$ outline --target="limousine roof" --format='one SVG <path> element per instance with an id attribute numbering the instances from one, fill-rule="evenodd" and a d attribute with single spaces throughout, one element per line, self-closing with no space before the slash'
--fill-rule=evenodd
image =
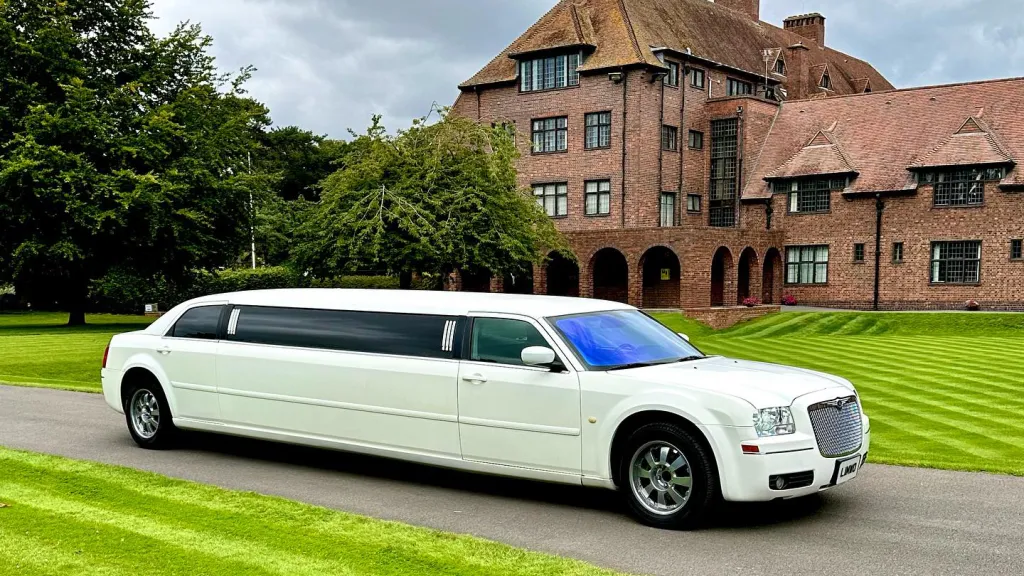
<path id="1" fill-rule="evenodd" d="M 505 313 L 536 317 L 558 316 L 608 310 L 631 309 L 628 305 L 602 300 L 545 296 L 478 293 L 383 290 L 308 289 L 287 289 L 243 292 L 209 296 L 192 301 L 196 303 L 209 302 L 223 302 L 238 305 L 283 307 L 428 314 L 460 316 L 475 313 Z"/>

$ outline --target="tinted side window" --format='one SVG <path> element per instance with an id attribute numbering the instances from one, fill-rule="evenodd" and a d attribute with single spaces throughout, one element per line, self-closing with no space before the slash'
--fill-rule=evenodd
<path id="1" fill-rule="evenodd" d="M 228 337 L 231 341 L 310 348 L 434 358 L 451 358 L 455 333 L 454 326 L 456 318 L 439 316 L 322 310 L 256 307 L 241 307 L 234 333 Z"/>
<path id="2" fill-rule="evenodd" d="M 474 319 L 473 325 L 471 353 L 471 360 L 485 362 L 490 362 L 509 365 L 523 365 L 521 358 L 522 349 L 535 346 L 549 347 L 548 343 L 532 324 L 524 321 L 504 319 L 484 318 Z"/>
<path id="3" fill-rule="evenodd" d="M 215 340 L 218 336 L 218 330 L 223 306 L 205 306 L 190 309 L 177 321 L 172 330 L 170 336 L 180 338 Z"/>

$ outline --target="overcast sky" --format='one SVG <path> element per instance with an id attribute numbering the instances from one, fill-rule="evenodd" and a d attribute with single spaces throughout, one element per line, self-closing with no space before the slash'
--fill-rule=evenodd
<path id="1" fill-rule="evenodd" d="M 363 131 L 373 113 L 382 114 L 389 129 L 407 126 L 413 118 L 426 114 L 434 101 L 447 106 L 457 97 L 457 85 L 471 76 L 555 4 L 555 0 L 154 0 L 155 29 L 162 34 L 184 19 L 199 23 L 214 39 L 214 51 L 220 66 L 228 71 L 251 63 L 259 69 L 249 87 L 251 93 L 270 107 L 276 126 L 293 124 L 334 137 L 346 137 L 348 127 Z M 762 0 L 762 20 L 778 24 L 788 15 L 819 11 L 827 17 L 827 43 L 870 62 L 899 87 L 1024 75 L 1024 11 L 1019 0 Z"/>

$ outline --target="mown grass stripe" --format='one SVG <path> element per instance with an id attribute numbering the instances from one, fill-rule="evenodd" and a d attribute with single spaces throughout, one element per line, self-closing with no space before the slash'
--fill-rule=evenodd
<path id="1" fill-rule="evenodd" d="M 612 574 L 580 562 L 534 553 L 472 538 L 350 515 L 279 499 L 189 483 L 138 471 L 0 449 L 0 465 L 6 473 L 0 477 L 0 499 L 13 505 L 0 511 L 0 525 L 11 527 L 10 521 L 20 517 L 18 528 L 32 526 L 29 536 L 43 540 L 42 553 L 57 558 L 71 549 L 84 549 L 91 565 L 117 568 L 116 573 L 181 574 L 336 574 L 396 576 L 436 574 L 487 576 L 514 575 L 530 576 Z M 107 544 L 96 551 L 93 539 Z M 117 556 L 102 556 L 101 552 L 116 550 Z M 158 565 L 151 562 L 154 557 L 166 560 Z"/>

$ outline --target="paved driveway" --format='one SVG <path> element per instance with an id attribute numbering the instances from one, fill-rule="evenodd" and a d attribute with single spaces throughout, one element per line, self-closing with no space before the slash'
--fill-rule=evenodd
<path id="1" fill-rule="evenodd" d="M 575 557 L 603 566 L 639 574 L 675 575 L 720 574 L 758 575 L 833 574 L 837 576 L 896 574 L 1024 574 L 1024 478 L 869 465 L 854 483 L 824 495 L 792 502 L 727 507 L 709 530 L 690 533 L 659 531 L 638 525 L 624 514 L 615 493 L 470 475 L 367 457 L 204 435 L 191 435 L 182 449 L 155 453 L 135 448 L 120 416 L 108 409 L 99 395 L 0 386 L 0 445 L 144 469 L 179 478 L 279 496 L 361 514 L 479 536 L 527 548 Z"/>

